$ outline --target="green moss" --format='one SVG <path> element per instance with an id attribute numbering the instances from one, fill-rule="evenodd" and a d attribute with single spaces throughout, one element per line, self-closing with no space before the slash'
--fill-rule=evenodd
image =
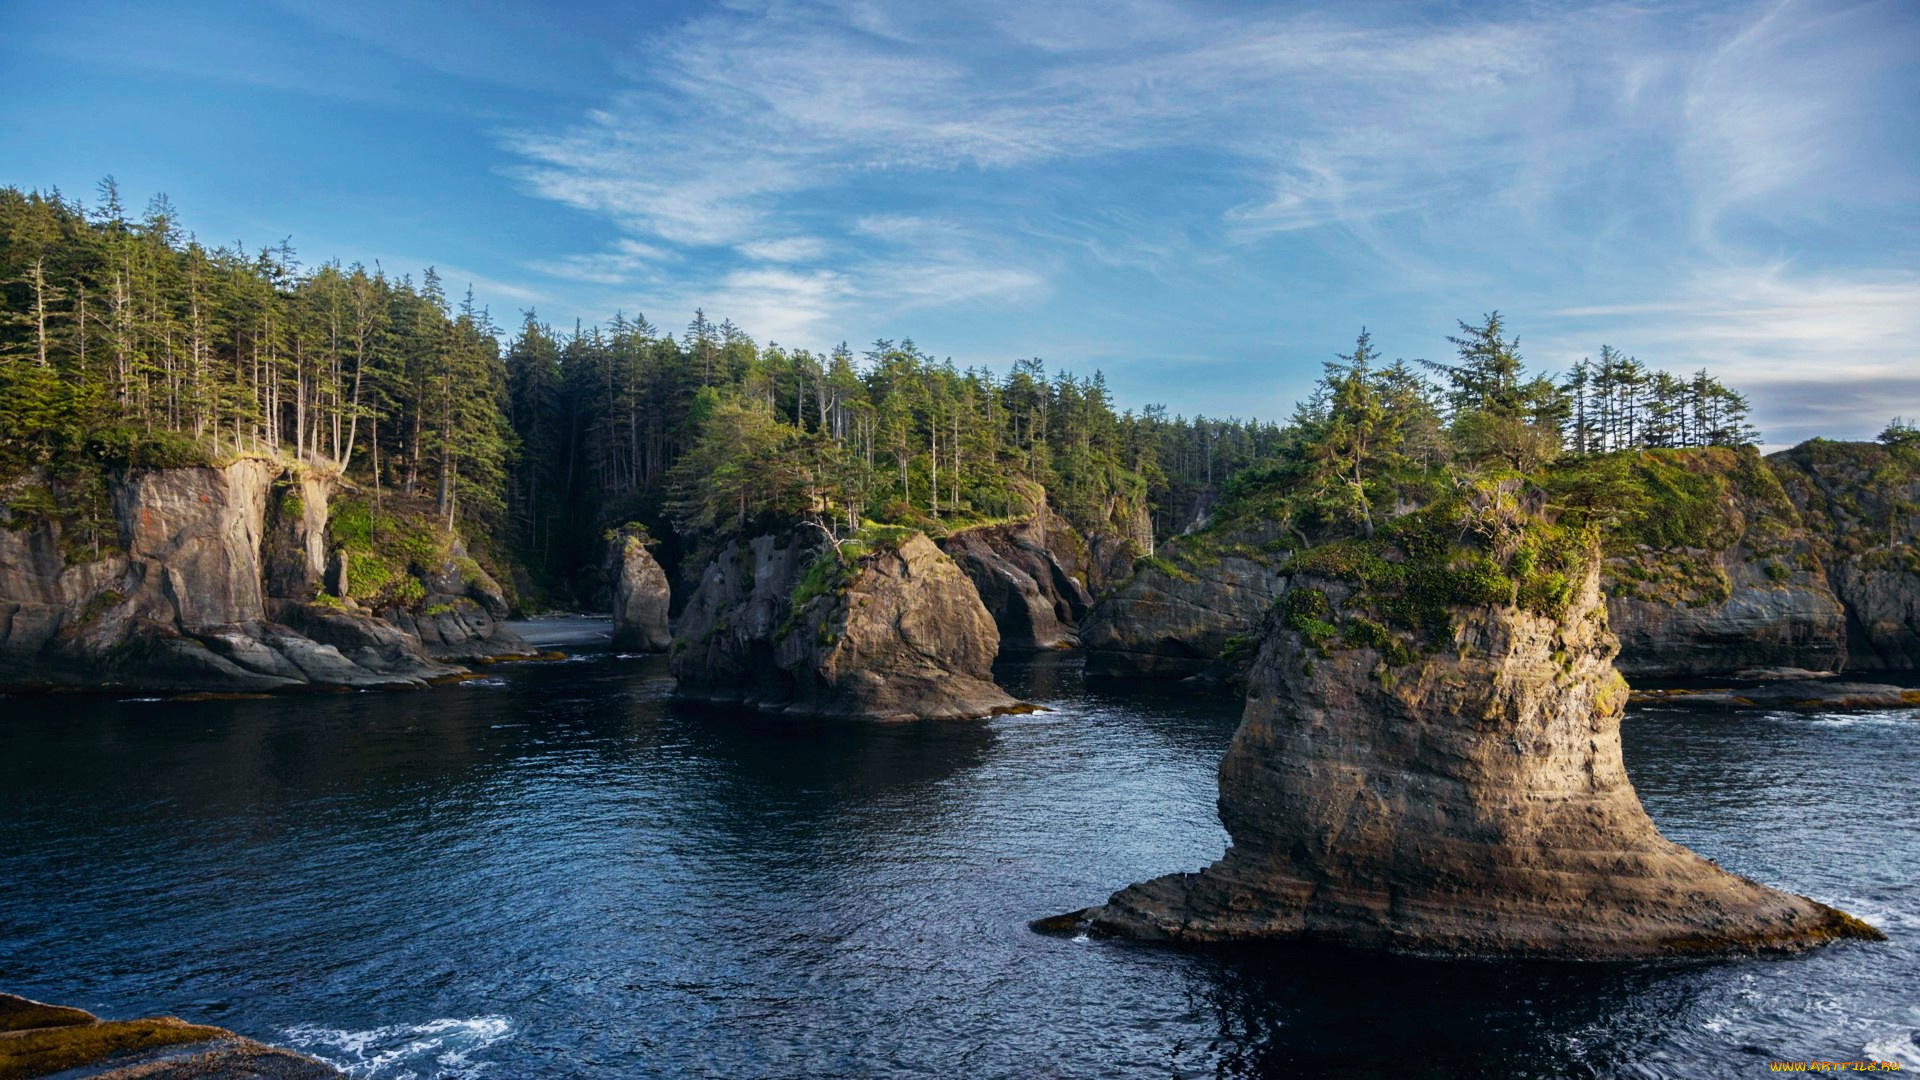
<path id="1" fill-rule="evenodd" d="M 78 630 L 83 629 L 93 624 L 106 613 L 124 602 L 125 597 L 117 591 L 107 590 L 90 597 L 87 603 L 71 625 L 71 629 Z"/>
<path id="2" fill-rule="evenodd" d="M 440 603 L 428 606 L 423 610 L 422 614 L 429 617 L 436 617 L 453 613 L 454 609 L 453 605 L 449 603 Z"/>
<path id="3" fill-rule="evenodd" d="M 1346 582 L 1354 587 L 1337 612 L 1318 589 L 1296 587 L 1283 598 L 1283 620 L 1323 652 L 1336 638 L 1342 646 L 1376 648 L 1392 667 L 1413 661 L 1421 651 L 1444 646 L 1451 638 L 1452 621 L 1458 609 L 1485 605 L 1512 606 L 1559 621 L 1570 609 L 1597 553 L 1594 528 L 1557 524 L 1527 507 L 1518 484 L 1487 482 L 1386 523 L 1371 540 L 1350 537 L 1297 554 L 1284 568 L 1290 574 Z"/>
<path id="4" fill-rule="evenodd" d="M 148 1019 L 71 1025 L 17 1032 L 0 1039 L 0 1080 L 16 1080 L 58 1072 L 101 1061 L 109 1056 L 160 1047 L 230 1038 L 233 1034 L 219 1028 L 189 1024 L 173 1018 Z"/>

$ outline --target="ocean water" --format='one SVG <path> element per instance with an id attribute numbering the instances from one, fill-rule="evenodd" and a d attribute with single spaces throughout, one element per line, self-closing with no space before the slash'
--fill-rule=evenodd
<path id="1" fill-rule="evenodd" d="M 1088 686 L 1071 655 L 1003 665 L 1001 681 L 1048 711 L 981 722 L 902 725 L 797 722 L 674 704 L 663 661 L 594 650 L 562 662 L 494 666 L 484 679 L 423 693 L 326 695 L 196 703 L 78 696 L 0 700 L 0 989 L 123 1017 L 167 1012 L 304 1049 L 363 1077 L 998 1076 L 1678 1077 L 1760 1075 L 1771 1061 L 1887 1059 L 1920 1069 L 1920 710 L 1814 716 L 1634 709 L 1623 730 L 1628 768 L 1651 814 L 1669 836 L 1739 872 L 1841 906 L 1886 930 L 1888 944 L 1844 944 L 1800 957 L 1659 965 L 1535 965 L 1398 960 L 1291 947 L 1191 950 L 1033 935 L 1027 920 L 1085 906 L 1133 880 L 1207 864 L 1227 843 L 1215 813 L 1215 769 L 1238 717 L 1235 704 L 1171 691 Z"/>

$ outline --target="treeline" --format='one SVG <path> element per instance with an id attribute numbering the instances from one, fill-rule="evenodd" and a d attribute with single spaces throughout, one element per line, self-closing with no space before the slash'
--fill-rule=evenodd
<path id="1" fill-rule="evenodd" d="M 1226 519 L 1262 518 L 1284 522 L 1307 547 L 1323 538 L 1357 532 L 1371 538 L 1382 519 L 1442 497 L 1460 483 L 1492 475 L 1533 475 L 1578 519 L 1628 510 L 1633 487 L 1627 457 L 1614 451 L 1683 446 L 1746 446 L 1756 440 L 1744 399 L 1702 372 L 1685 382 L 1648 370 L 1604 346 L 1598 366 L 1582 360 L 1563 381 L 1530 370 L 1497 311 L 1476 324 L 1459 321 L 1453 361 L 1384 362 L 1363 328 L 1352 352 L 1327 363 L 1322 378 L 1296 414 L 1279 451 L 1231 479 L 1222 506 Z"/>
<path id="2" fill-rule="evenodd" d="M 756 344 L 741 331 L 698 313 L 678 337 L 634 316 L 560 335 L 530 312 L 505 354 L 510 416 L 522 448 L 506 494 L 512 522 L 525 547 L 555 574 L 590 557 L 594 525 L 631 516 L 667 523 L 676 538 L 711 541 L 780 521 L 812 518 L 830 529 L 853 529 L 868 520 L 943 530 L 982 520 L 1031 514 L 1036 492 L 1083 529 L 1112 525 L 1152 505 L 1161 529 L 1179 529 L 1204 490 L 1277 445 L 1282 428 L 1272 423 L 1167 416 L 1164 409 L 1116 413 L 1103 376 L 1050 372 L 1041 360 L 1019 360 L 1004 375 L 935 358 L 910 340 L 875 342 L 857 356 L 844 344 L 826 353 Z"/>
<path id="3" fill-rule="evenodd" d="M 163 196 L 131 219 L 110 179 L 93 211 L 60 196 L 0 189 L 0 286 L 5 289 L 4 327 L 0 329 L 0 468 L 12 475 L 34 465 L 84 481 L 86 465 L 100 458 L 131 457 L 166 463 L 224 454 L 267 453 L 353 472 L 375 486 L 428 495 L 449 524 L 464 506 L 483 511 L 499 507 L 506 466 L 514 452 L 495 328 L 470 297 L 454 308 L 432 269 L 419 282 L 334 262 L 304 271 L 287 243 L 249 253 L 237 245 L 210 249 L 182 230 L 177 213 Z"/>
<path id="4" fill-rule="evenodd" d="M 942 529 L 1030 512 L 1038 495 L 1082 529 L 1133 528 L 1143 512 L 1163 538 L 1220 512 L 1240 512 L 1264 482 L 1284 477 L 1302 528 L 1319 519 L 1367 525 L 1442 467 L 1530 469 L 1553 458 L 1644 446 L 1735 445 L 1753 440 L 1745 400 L 1705 375 L 1677 380 L 1607 348 L 1560 380 L 1528 371 L 1497 313 L 1459 330 L 1454 363 L 1383 362 L 1363 331 L 1353 353 L 1339 358 L 1289 423 L 1169 415 L 1163 407 L 1116 411 L 1103 375 L 1076 376 L 1028 358 L 1001 372 L 959 367 L 904 339 L 820 352 L 758 344 L 741 329 L 698 312 L 678 335 L 635 316 L 557 332 L 528 311 L 509 340 L 471 296 L 452 303 L 434 271 L 393 279 L 376 266 L 301 266 L 288 243 L 257 250 L 201 245 L 163 196 L 132 217 L 109 179 L 92 209 L 59 195 L 0 188 L 0 479 L 41 476 L 50 492 L 10 482 L 11 510 L 100 501 L 104 466 L 181 463 L 243 453 L 268 453 L 339 471 L 376 493 L 397 492 L 516 553 L 532 579 L 566 600 L 610 524 L 638 518 L 673 546 L 803 517 L 837 530 L 872 521 Z"/>

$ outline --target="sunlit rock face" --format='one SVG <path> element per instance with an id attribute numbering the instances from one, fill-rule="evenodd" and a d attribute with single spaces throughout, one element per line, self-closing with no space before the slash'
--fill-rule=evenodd
<path id="1" fill-rule="evenodd" d="M 0 683 L 24 686 L 68 686 L 247 692 L 327 687 L 361 688 L 416 687 L 462 671 L 429 656 L 418 635 L 362 610 L 314 603 L 326 562 L 328 477 L 263 459 L 242 459 L 222 466 L 155 469 L 116 477 L 111 494 L 118 543 L 95 558 L 65 548 L 56 522 L 42 521 L 0 530 Z M 496 638 L 492 649 L 525 650 L 523 645 Z"/>
<path id="2" fill-rule="evenodd" d="M 995 625 L 970 581 L 939 548 L 918 531 L 842 562 L 816 538 L 803 532 L 731 542 L 706 569 L 679 622 L 670 666 L 683 697 L 742 704 L 791 715 L 862 717 L 878 719 L 946 719 L 980 717 L 1021 707 L 992 681 L 991 665 L 1000 643 Z"/>
<path id="3" fill-rule="evenodd" d="M 997 627 L 1003 652 L 1026 652 L 1077 647 L 1079 625 L 1093 602 L 1084 582 L 1068 570 L 1061 553 L 1071 556 L 1087 547 L 1065 521 L 1043 509 L 1027 521 L 959 530 L 940 541 L 939 545 L 973 583 Z"/>
<path id="4" fill-rule="evenodd" d="M 1629 958 L 1798 948 L 1842 937 L 1879 937 L 1875 930 L 1834 909 L 1736 876 L 1661 836 L 1643 809 L 1622 765 L 1619 728 L 1628 688 L 1612 664 L 1618 645 L 1608 628 L 1596 565 L 1591 563 L 1559 618 L 1500 603 L 1454 608 L 1450 642 L 1394 665 L 1374 646 L 1317 648 L 1288 623 L 1284 602 L 1268 618 L 1249 678 L 1244 718 L 1220 769 L 1220 816 L 1233 840 L 1225 857 L 1199 873 L 1170 875 L 1123 889 L 1099 908 L 1039 924 L 1044 930 L 1072 926 L 1143 939 L 1209 942 L 1256 939 L 1308 939 L 1399 952 L 1446 955 Z M 1303 573 L 1288 584 L 1328 597 L 1323 625 L 1341 624 L 1356 587 Z"/>
<path id="5" fill-rule="evenodd" d="M 611 589 L 612 641 L 615 648 L 664 652 L 672 645 L 669 629 L 670 586 L 666 574 L 647 549 L 648 535 L 643 527 L 629 524 L 614 532 L 608 542 L 605 571 Z"/>

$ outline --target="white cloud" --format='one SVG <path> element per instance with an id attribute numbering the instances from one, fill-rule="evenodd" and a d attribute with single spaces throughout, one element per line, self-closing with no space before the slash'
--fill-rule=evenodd
<path id="1" fill-rule="evenodd" d="M 738 245 L 737 250 L 746 257 L 760 262 L 784 263 L 807 262 L 821 258 L 828 249 L 823 241 L 815 237 L 796 236 L 762 241 L 751 241 Z"/>
<path id="2" fill-rule="evenodd" d="M 1553 313 L 1570 325 L 1555 337 L 1558 363 L 1594 352 L 1605 339 L 1655 367 L 1684 371 L 1703 367 L 1756 402 L 1756 416 L 1770 443 L 1782 446 L 1819 433 L 1832 437 L 1870 438 L 1892 415 L 1920 413 L 1920 273 L 1796 274 L 1791 267 L 1776 265 L 1720 269 L 1695 274 L 1670 301 L 1571 308 Z"/>
<path id="3" fill-rule="evenodd" d="M 629 238 L 617 240 L 611 250 L 596 253 L 567 255 L 528 263 L 529 268 L 548 276 L 573 281 L 607 285 L 619 285 L 631 282 L 644 271 L 673 258 L 669 253 L 653 245 Z"/>

